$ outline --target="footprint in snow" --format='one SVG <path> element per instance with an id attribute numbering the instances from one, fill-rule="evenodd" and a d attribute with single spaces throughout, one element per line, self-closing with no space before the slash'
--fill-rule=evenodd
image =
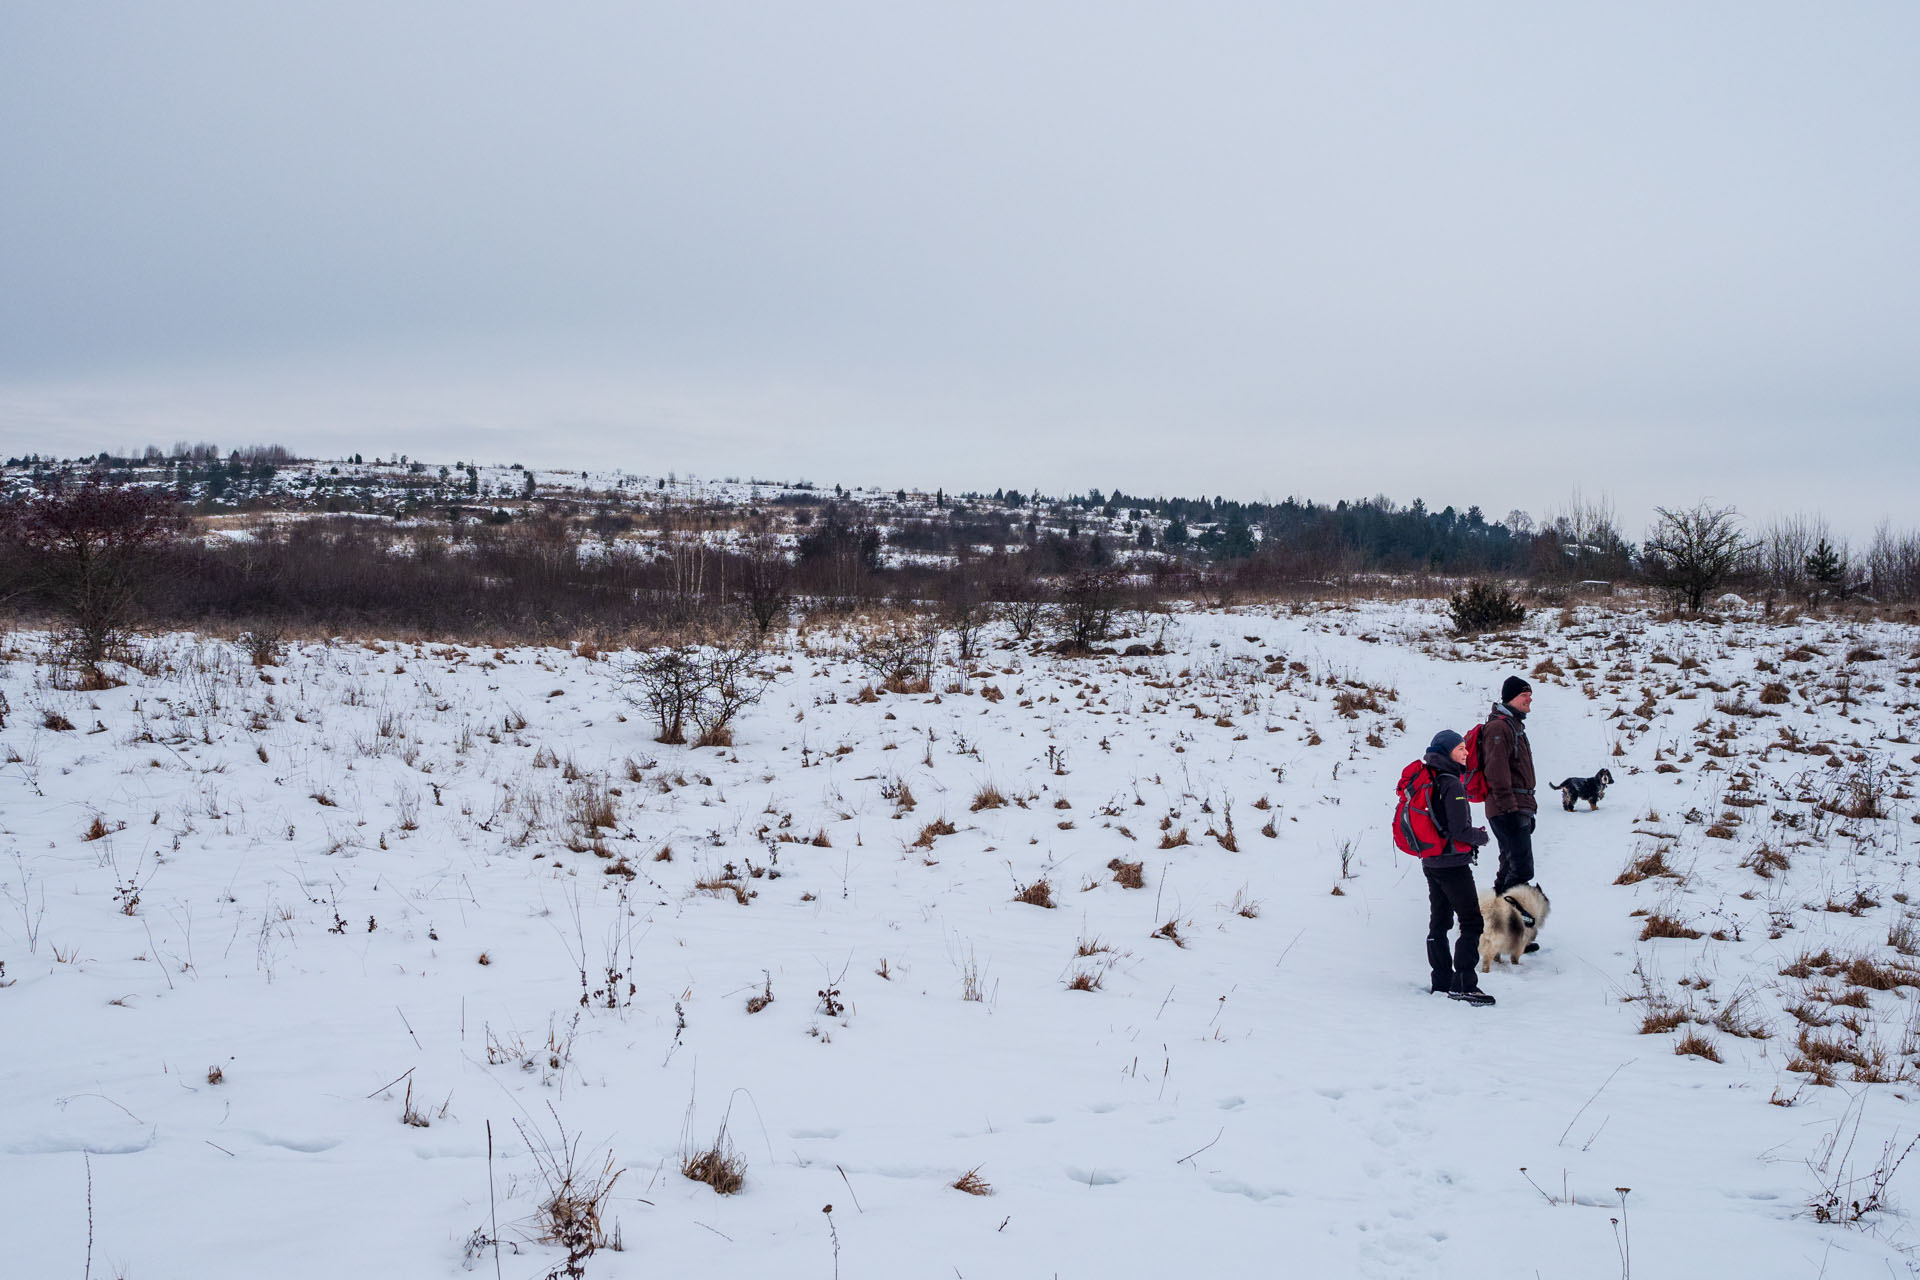
<path id="1" fill-rule="evenodd" d="M 1219 1193 L 1240 1195 L 1256 1202 L 1263 1202 L 1269 1199 L 1289 1197 L 1291 1193 L 1283 1189 L 1269 1189 L 1257 1188 L 1238 1180 L 1221 1178 L 1210 1180 L 1208 1184 L 1211 1189 Z"/>

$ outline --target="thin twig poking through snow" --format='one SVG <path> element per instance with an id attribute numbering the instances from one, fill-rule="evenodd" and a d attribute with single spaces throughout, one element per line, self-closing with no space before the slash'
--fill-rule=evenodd
<path id="1" fill-rule="evenodd" d="M 1614 1069 L 1602 1083 L 1574 1114 L 1560 1136 L 1557 1145 L 1564 1145 L 1567 1136 L 1584 1111 L 1594 1102 L 1617 1075 L 1635 1060 L 1630 1059 Z"/>

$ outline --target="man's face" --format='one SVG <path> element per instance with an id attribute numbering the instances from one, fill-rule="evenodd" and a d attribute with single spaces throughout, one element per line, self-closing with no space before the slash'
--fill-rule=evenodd
<path id="1" fill-rule="evenodd" d="M 1523 713 L 1530 712 L 1533 694 L 1529 690 L 1520 693 L 1513 698 L 1509 704 L 1512 708 Z"/>

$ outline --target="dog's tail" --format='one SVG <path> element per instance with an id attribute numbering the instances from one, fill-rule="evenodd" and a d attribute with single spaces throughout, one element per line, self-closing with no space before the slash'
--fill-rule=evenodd
<path id="1" fill-rule="evenodd" d="M 1560 790 L 1565 788 L 1572 779 L 1562 780 L 1564 781 L 1549 784 L 1550 789 L 1556 790 Z"/>

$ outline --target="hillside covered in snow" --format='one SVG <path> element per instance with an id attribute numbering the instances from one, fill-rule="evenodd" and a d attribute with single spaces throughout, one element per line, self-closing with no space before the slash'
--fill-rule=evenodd
<path id="1" fill-rule="evenodd" d="M 0 1114 L 5 1274 L 317 1278 L 566 1273 L 568 1231 L 586 1276 L 1117 1277 L 1189 1271 L 1373 1276 L 1906 1275 L 1920 1161 L 1898 1162 L 1920 1129 L 1920 875 L 1916 875 L 1920 628 L 1842 619 L 1660 621 L 1632 604 L 1538 612 L 1516 631 L 1467 643 L 1447 636 L 1444 606 L 1415 601 L 1196 609 L 1132 618 L 1114 653 L 1064 658 L 991 626 L 970 662 L 944 638 L 929 682 L 886 681 L 859 660 L 872 620 L 778 632 L 757 661 L 765 691 L 710 746 L 664 745 L 621 652 L 333 641 L 296 644 L 257 667 L 237 645 L 180 633 L 139 640 L 114 689 L 77 690 L 40 632 L 11 633 L 0 656 L 0 1014 L 9 1033 Z M 1595 810 L 1543 793 L 1535 857 L 1552 909 L 1539 953 L 1482 979 L 1499 1005 L 1475 1010 L 1426 991 L 1424 878 L 1387 837 L 1394 779 L 1438 728 L 1467 729 L 1511 673 L 1533 680 L 1532 734 L 1542 782 L 1609 769 L 1617 780 Z"/>

